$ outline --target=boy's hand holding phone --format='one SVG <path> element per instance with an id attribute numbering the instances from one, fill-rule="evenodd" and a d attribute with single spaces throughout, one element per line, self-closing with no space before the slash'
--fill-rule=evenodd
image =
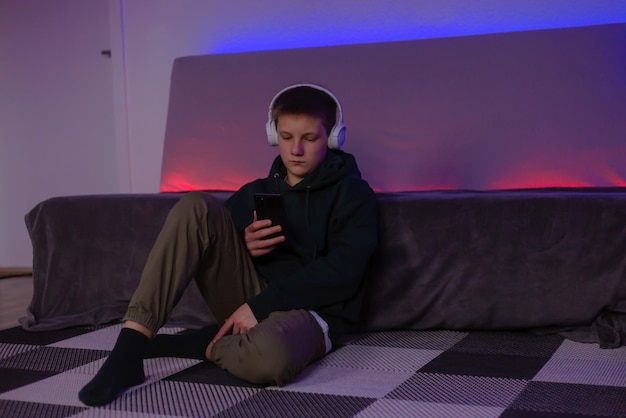
<path id="1" fill-rule="evenodd" d="M 281 195 L 269 194 L 257 194 L 254 196 L 255 204 L 254 221 L 245 230 L 245 239 L 248 250 L 252 256 L 259 256 L 264 255 L 272 251 L 281 243 L 285 241 L 284 229 L 283 225 L 285 220 L 283 203 Z"/>

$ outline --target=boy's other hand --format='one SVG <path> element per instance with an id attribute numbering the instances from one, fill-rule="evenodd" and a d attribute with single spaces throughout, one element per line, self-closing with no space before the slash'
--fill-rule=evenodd
<path id="1" fill-rule="evenodd" d="M 224 336 L 228 334 L 235 335 L 247 333 L 251 329 L 258 325 L 258 322 L 254 314 L 247 303 L 244 303 L 228 317 L 206 349 L 205 355 L 207 359 L 211 360 L 211 352 L 214 344 Z"/>

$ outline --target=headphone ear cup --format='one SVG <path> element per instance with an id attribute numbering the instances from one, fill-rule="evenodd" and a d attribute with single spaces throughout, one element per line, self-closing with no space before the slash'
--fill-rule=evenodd
<path id="1" fill-rule="evenodd" d="M 346 129 L 344 125 L 341 121 L 338 121 L 336 125 L 332 129 L 329 135 L 328 140 L 328 148 L 333 149 L 341 149 L 345 141 L 346 135 Z"/>
<path id="2" fill-rule="evenodd" d="M 274 122 L 270 120 L 266 124 L 266 132 L 268 140 L 269 145 L 273 146 L 277 146 L 278 144 L 277 130 Z"/>

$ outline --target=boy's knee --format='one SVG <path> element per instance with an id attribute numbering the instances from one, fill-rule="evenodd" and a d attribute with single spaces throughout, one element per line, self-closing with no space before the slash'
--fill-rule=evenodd
<path id="1" fill-rule="evenodd" d="M 190 210 L 194 211 L 198 209 L 198 208 L 202 209 L 206 204 L 205 198 L 201 192 L 192 191 L 184 194 L 175 205 L 175 209 L 186 211 Z"/>
<path id="2" fill-rule="evenodd" d="M 196 191 L 192 191 L 184 194 L 175 205 L 172 209 L 171 213 L 177 218 L 182 219 L 205 219 L 208 217 L 213 217 L 218 216 L 226 211 L 225 207 L 215 197 L 205 193 Z"/>
<path id="3" fill-rule="evenodd" d="M 264 348 L 258 345 L 255 347 L 258 352 L 258 356 L 248 356 L 244 361 L 248 363 L 242 368 L 249 374 L 245 378 L 251 382 L 261 384 L 269 384 L 282 386 L 292 381 L 301 371 L 294 358 L 293 354 L 287 345 L 279 341 L 273 341 L 269 344 L 265 344 Z"/>
<path id="4" fill-rule="evenodd" d="M 242 334 L 234 336 L 225 336 L 212 347 L 209 359 L 238 377 L 255 384 L 283 386 L 295 378 L 301 370 L 294 358 L 294 355 L 288 345 L 281 341 L 262 338 L 256 338 L 251 342 L 249 335 Z"/>
<path id="5" fill-rule="evenodd" d="M 322 331 L 317 322 L 308 311 L 300 310 L 299 311 L 277 312 L 271 314 L 269 318 L 262 322 L 245 334 L 224 337 L 214 345 L 211 354 L 211 359 L 221 367 L 241 378 L 253 383 L 262 384 L 284 385 L 296 378 L 309 363 L 325 353 L 325 344 Z"/>

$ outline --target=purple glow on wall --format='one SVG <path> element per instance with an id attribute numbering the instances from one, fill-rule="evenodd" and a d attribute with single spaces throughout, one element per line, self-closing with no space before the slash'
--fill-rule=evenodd
<path id="1" fill-rule="evenodd" d="M 356 155 L 364 176 L 376 191 L 447 189 L 489 189 L 554 187 L 626 186 L 626 81 L 626 24 L 373 44 L 201 56 L 183 60 L 172 85 L 172 107 L 167 130 L 161 187 L 163 191 L 202 189 L 236 189 L 248 180 L 265 176 L 276 150 L 267 146 L 263 136 L 267 106 L 274 93 L 286 85 L 304 81 L 317 82 L 331 89 L 341 99 L 349 132 L 345 150 Z M 205 83 L 209 72 L 218 83 Z M 318 66 L 318 62 L 333 62 L 334 67 Z"/>

